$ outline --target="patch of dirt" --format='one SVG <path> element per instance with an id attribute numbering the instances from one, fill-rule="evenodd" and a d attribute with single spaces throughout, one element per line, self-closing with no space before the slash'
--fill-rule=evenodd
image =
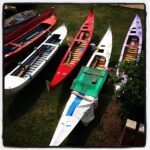
<path id="1" fill-rule="evenodd" d="M 119 103 L 116 103 L 116 101 L 114 97 L 109 104 L 103 116 L 102 117 L 100 125 L 101 128 L 99 129 L 102 131 L 100 131 L 105 140 L 103 140 L 105 141 L 98 146 L 107 147 L 105 146 L 110 147 L 119 147 L 120 145 L 120 141 L 123 129 L 123 125 L 122 121 L 119 116 L 118 113 L 118 111 L 120 107 Z"/>
<path id="2" fill-rule="evenodd" d="M 125 7 L 129 8 L 138 9 L 144 10 L 144 4 L 134 4 L 130 3 L 132 4 L 111 4 L 114 6 L 118 6 Z"/>
<path id="3" fill-rule="evenodd" d="M 120 6 L 125 7 L 131 8 L 144 10 L 144 4 L 120 4 Z"/>

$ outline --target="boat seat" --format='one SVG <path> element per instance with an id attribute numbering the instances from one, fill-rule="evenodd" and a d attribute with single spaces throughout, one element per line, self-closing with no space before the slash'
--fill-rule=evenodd
<path id="1" fill-rule="evenodd" d="M 96 67 L 96 69 L 100 70 L 104 70 L 104 67 Z"/>
<path id="2" fill-rule="evenodd" d="M 80 46 L 81 48 L 81 46 L 85 46 L 87 44 L 85 43 L 81 43 Z"/>
<path id="3" fill-rule="evenodd" d="M 77 56 L 73 56 L 72 59 L 72 60 L 77 59 Z"/>
<path id="4" fill-rule="evenodd" d="M 87 40 L 85 39 L 80 41 L 83 43 L 86 43 Z"/>
<path id="5" fill-rule="evenodd" d="M 134 57 L 138 55 L 135 54 L 127 54 L 123 56 L 130 57 Z"/>
<path id="6" fill-rule="evenodd" d="M 134 53 L 132 54 L 136 53 L 135 54 L 139 52 L 137 51 L 129 50 L 131 51 L 125 51 L 128 53 Z"/>
<path id="7" fill-rule="evenodd" d="M 78 51 L 73 54 L 76 55 L 77 55 L 81 52 L 79 51 Z"/>
<path id="8" fill-rule="evenodd" d="M 138 45 L 126 45 L 127 48 L 134 49 L 136 49 L 140 46 Z"/>
<path id="9" fill-rule="evenodd" d="M 96 65 L 104 65 L 106 63 L 104 62 L 100 62 Z"/>
<path id="10" fill-rule="evenodd" d="M 134 57 L 136 55 L 128 54 L 123 55 L 126 57 Z"/>
<path id="11" fill-rule="evenodd" d="M 105 58 L 99 58 L 100 61 L 105 61 Z"/>
<path id="12" fill-rule="evenodd" d="M 103 65 L 98 65 L 97 67 L 96 65 L 96 69 L 98 67 L 99 68 L 103 68 L 105 66 Z"/>
<path id="13" fill-rule="evenodd" d="M 102 66 L 106 63 L 98 63 L 97 66 Z"/>
<path id="14" fill-rule="evenodd" d="M 135 58 L 131 57 L 124 57 L 125 60 L 135 60 Z"/>

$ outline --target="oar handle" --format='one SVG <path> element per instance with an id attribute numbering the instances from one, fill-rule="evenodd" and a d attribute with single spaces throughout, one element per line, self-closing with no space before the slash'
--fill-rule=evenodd
<path id="1" fill-rule="evenodd" d="M 88 98 L 84 96 L 83 96 L 77 92 L 73 91 L 71 93 L 77 96 L 78 96 L 83 99 L 89 102 L 91 102 L 93 101 Z"/>
<path id="2" fill-rule="evenodd" d="M 101 74 L 88 71 L 84 71 L 84 73 L 97 76 L 102 77 L 104 76 L 102 75 Z"/>

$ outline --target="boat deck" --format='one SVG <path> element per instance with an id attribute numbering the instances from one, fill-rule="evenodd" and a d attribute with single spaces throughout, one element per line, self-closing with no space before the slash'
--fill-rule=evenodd
<path id="1" fill-rule="evenodd" d="M 50 27 L 50 26 L 49 24 L 45 24 L 43 23 L 41 24 L 34 29 L 30 31 L 18 39 L 11 42 L 4 46 L 4 55 L 8 54 L 16 50 L 20 47 L 25 46 L 23 45 L 27 45 L 34 40 L 37 36 Z"/>
<path id="2" fill-rule="evenodd" d="M 36 49 L 36 50 L 24 63 L 20 64 L 20 67 L 14 71 L 11 75 L 16 76 L 23 78 L 32 77 L 34 71 L 44 62 L 46 63 L 50 56 L 53 51 L 59 43 L 62 40 L 58 39 L 60 38 L 60 35 L 58 34 L 53 34 L 50 38 L 46 39 L 46 41 L 42 43 L 43 44 Z"/>
<path id="3" fill-rule="evenodd" d="M 44 61 L 46 64 L 47 60 L 48 57 L 55 47 L 53 46 L 48 45 L 42 45 L 42 46 L 34 55 L 33 57 L 32 55 L 32 58 L 28 60 L 25 64 L 23 64 L 20 70 L 15 75 L 20 77 L 23 78 L 32 77 L 32 74 Z M 42 48 L 46 47 L 44 46 L 48 46 L 49 48 L 48 50 L 44 51 L 42 51 Z"/>

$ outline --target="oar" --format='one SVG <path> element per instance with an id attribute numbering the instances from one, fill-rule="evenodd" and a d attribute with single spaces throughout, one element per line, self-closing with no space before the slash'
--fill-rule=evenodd
<path id="1" fill-rule="evenodd" d="M 72 91 L 71 93 L 85 100 L 89 102 L 92 102 L 92 100 L 84 96 L 83 96 L 77 92 L 76 91 Z"/>
<path id="2" fill-rule="evenodd" d="M 47 79 L 46 82 L 46 86 L 49 93 L 50 90 L 49 85 L 49 81 Z"/>

